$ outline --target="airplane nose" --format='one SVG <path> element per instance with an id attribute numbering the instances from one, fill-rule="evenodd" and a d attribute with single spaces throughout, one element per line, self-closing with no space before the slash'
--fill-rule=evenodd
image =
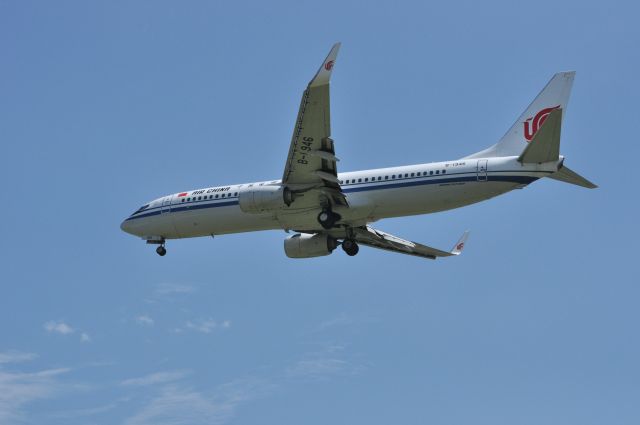
<path id="1" fill-rule="evenodd" d="M 132 229 L 131 222 L 126 219 L 121 223 L 120 227 L 122 231 L 127 232 L 125 233 L 133 234 Z"/>

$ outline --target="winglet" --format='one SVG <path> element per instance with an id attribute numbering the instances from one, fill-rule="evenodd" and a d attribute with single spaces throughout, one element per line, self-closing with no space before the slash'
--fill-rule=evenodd
<path id="1" fill-rule="evenodd" d="M 458 255 L 462 253 L 470 232 L 469 231 L 465 231 L 464 233 L 458 241 L 454 246 L 450 252 L 453 255 Z"/>
<path id="2" fill-rule="evenodd" d="M 337 56 L 341 43 L 337 43 L 333 45 L 331 50 L 325 59 L 317 72 L 314 77 L 309 84 L 310 87 L 325 85 L 329 83 L 331 75 Z"/>

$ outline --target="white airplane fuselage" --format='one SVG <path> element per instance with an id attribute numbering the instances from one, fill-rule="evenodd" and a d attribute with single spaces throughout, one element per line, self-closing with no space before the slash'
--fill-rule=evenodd
<path id="1" fill-rule="evenodd" d="M 161 256 L 166 255 L 165 240 L 277 229 L 298 232 L 284 240 L 284 253 L 291 258 L 308 258 L 330 255 L 339 245 L 348 256 L 357 255 L 360 245 L 423 258 L 432 259 L 461 255 L 470 232 L 465 232 L 450 250 L 444 250 L 401 238 L 372 227 L 368 224 L 385 218 L 434 213 L 470 205 L 525 186 L 538 179 L 547 177 L 588 188 L 598 187 L 565 166 L 560 151 L 561 124 L 575 75 L 573 71 L 556 73 L 542 90 L 497 143 L 481 151 L 457 160 L 342 173 L 338 173 L 336 146 L 331 136 L 330 101 L 330 81 L 340 45 L 336 42 L 303 92 L 281 180 L 205 188 L 172 194 L 154 200 L 139 209 L 121 223 L 122 230 L 157 245 L 156 252 Z"/>
<path id="2" fill-rule="evenodd" d="M 453 209 L 479 202 L 527 185 L 536 180 L 556 172 L 562 164 L 563 156 L 558 161 L 539 164 L 523 164 L 515 157 L 476 158 L 343 173 L 338 174 L 341 188 L 346 197 L 349 207 L 336 206 L 333 210 L 341 216 L 341 222 L 351 226 L 362 226 L 379 219 L 431 213 Z M 123 221 L 121 227 L 125 232 L 151 240 L 173 239 L 277 229 L 301 231 L 310 233 L 324 231 L 316 218 L 321 209 L 315 203 L 305 206 L 304 197 L 286 205 L 269 211 L 247 212 L 238 201 L 242 194 L 267 185 L 274 189 L 282 186 L 279 180 L 260 182 L 207 188 L 172 194 L 154 200 Z"/>

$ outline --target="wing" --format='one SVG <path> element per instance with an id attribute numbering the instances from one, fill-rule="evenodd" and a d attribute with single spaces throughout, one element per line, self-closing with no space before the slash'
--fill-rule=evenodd
<path id="1" fill-rule="evenodd" d="M 432 259 L 439 257 L 455 256 L 461 254 L 469 234 L 467 230 L 454 246 L 451 251 L 444 251 L 414 242 L 405 240 L 387 233 L 366 226 L 354 229 L 354 237 L 357 243 L 394 252 Z"/>
<path id="2" fill-rule="evenodd" d="M 333 47 L 302 95 L 301 103 L 295 125 L 283 176 L 282 182 L 294 190 L 304 191 L 313 189 L 317 189 L 335 203 L 346 205 L 346 200 L 341 191 L 337 174 L 337 159 L 335 155 L 334 144 L 331 138 L 330 117 L 330 101 L 329 88 L 330 78 L 340 45 L 338 42 Z"/>

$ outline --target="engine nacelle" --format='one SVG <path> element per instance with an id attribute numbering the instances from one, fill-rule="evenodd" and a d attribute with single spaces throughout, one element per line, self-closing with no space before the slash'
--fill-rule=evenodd
<path id="1" fill-rule="evenodd" d="M 238 199 L 240 209 L 244 212 L 254 214 L 268 212 L 282 208 L 291 204 L 293 200 L 293 196 L 290 190 L 284 186 L 268 185 L 263 186 L 257 186 L 253 187 L 248 190 L 240 192 Z"/>
<path id="2" fill-rule="evenodd" d="M 324 256 L 331 254 L 334 249 L 338 246 L 338 241 L 325 234 L 296 234 L 284 240 L 284 248 L 286 255 L 290 258 L 306 258 Z"/>

